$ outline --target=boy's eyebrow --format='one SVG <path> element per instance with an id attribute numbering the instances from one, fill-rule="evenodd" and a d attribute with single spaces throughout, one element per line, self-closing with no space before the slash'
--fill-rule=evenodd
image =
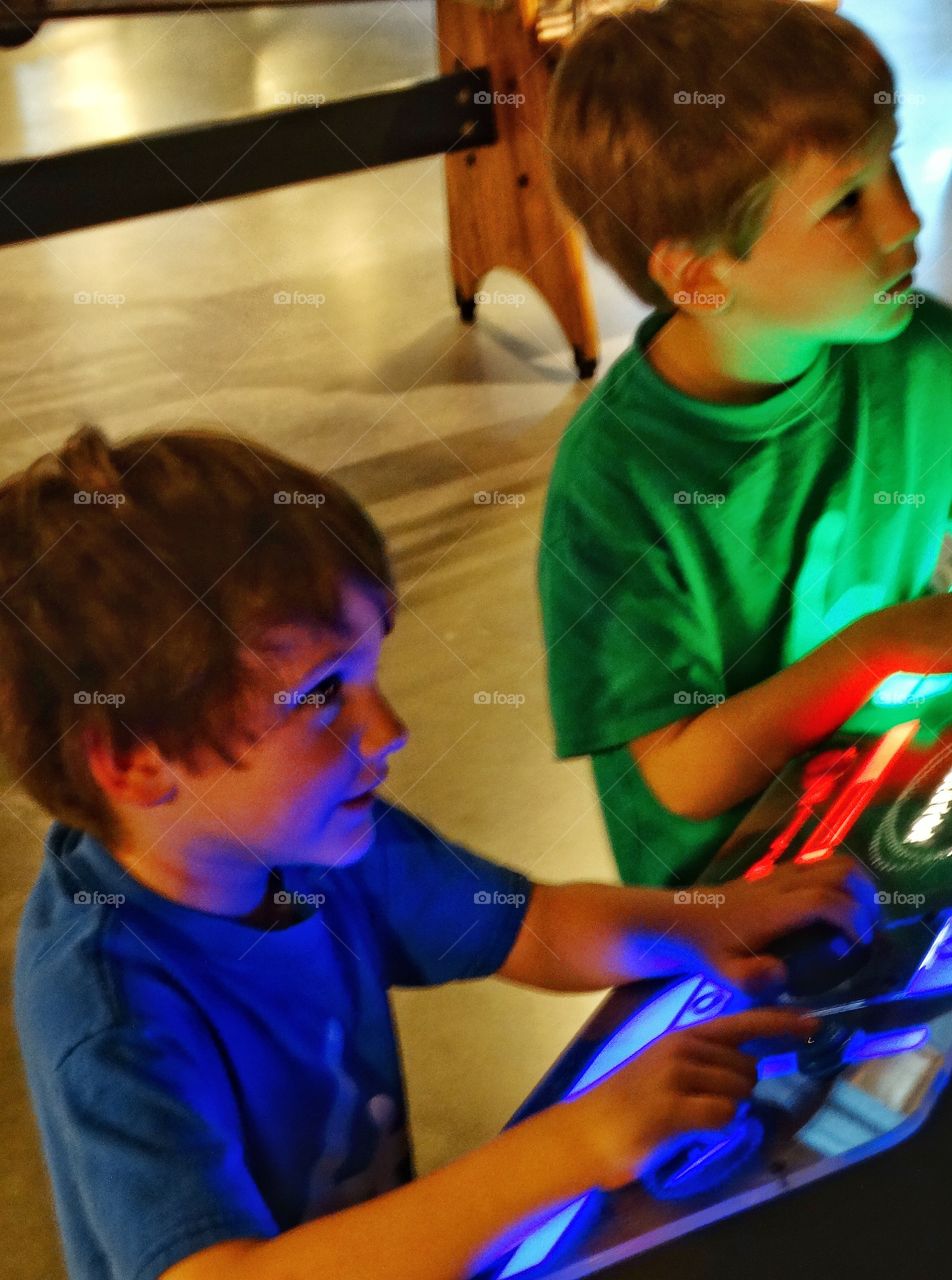
<path id="1" fill-rule="evenodd" d="M 334 666 L 346 655 L 344 650 L 335 649 L 316 664 L 311 666 L 299 679 L 291 682 L 293 692 L 301 693 L 306 692 L 317 676 L 326 669 Z"/>
<path id="2" fill-rule="evenodd" d="M 868 157 L 864 163 L 853 169 L 849 176 L 840 178 L 836 186 L 829 189 L 817 199 L 817 204 L 820 205 L 845 193 L 867 170 L 873 164 L 873 157 Z M 894 121 L 889 140 L 890 149 L 898 136 L 898 124 Z"/>

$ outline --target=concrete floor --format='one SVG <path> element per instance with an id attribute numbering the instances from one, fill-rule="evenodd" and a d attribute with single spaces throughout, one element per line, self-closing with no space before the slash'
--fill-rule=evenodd
<path id="1" fill-rule="evenodd" d="M 84 418 L 99 422 L 113 439 L 153 426 L 222 422 L 335 475 L 368 505 L 390 540 L 402 595 L 402 617 L 383 654 L 383 684 L 411 727 L 410 745 L 392 761 L 390 793 L 451 836 L 542 879 L 614 878 L 586 762 L 558 763 L 552 757 L 533 564 L 545 485 L 562 429 L 584 397 L 563 338 L 545 304 L 515 275 L 493 272 L 488 286 L 525 301 L 484 305 L 472 329 L 458 322 L 447 266 L 442 160 L 435 158 L 67 235 L 0 251 L 0 466 L 4 475 L 59 444 Z M 54 22 L 19 51 L 0 51 L 0 157 L 20 156 L 273 106 L 279 92 L 345 96 L 436 71 L 431 4 L 399 2 Z M 419 1170 L 424 1173 L 493 1136 L 601 997 L 539 994 L 493 981 L 396 995 Z M 924 223 L 919 283 L 951 301 L 949 176 L 952 165 L 952 22 L 944 0 L 847 0 L 842 9 L 881 40 L 907 96 L 901 165 Z M 0 1061 L 0 1276 L 45 1280 L 63 1277 L 52 1207 L 15 1043 L 7 982 Z M 5 871 L 0 896 L 0 949 L 9 974 L 18 916 L 39 865 L 48 818 L 5 781 L 0 812 Z M 645 311 L 596 263 L 590 263 L 606 367 L 626 346 Z M 277 290 L 324 294 L 324 306 L 275 307 Z M 523 694 L 522 707 L 474 704 L 479 689 Z M 492 489 L 523 496 L 522 505 L 476 505 L 474 493 Z M 79 290 L 125 296 L 121 305 L 75 306 Z"/>

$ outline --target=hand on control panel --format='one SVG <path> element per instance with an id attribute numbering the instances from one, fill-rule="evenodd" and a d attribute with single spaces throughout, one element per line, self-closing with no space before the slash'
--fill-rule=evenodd
<path id="1" fill-rule="evenodd" d="M 571 1125 L 572 1159 L 585 1152 L 601 1187 L 609 1191 L 625 1185 L 641 1174 L 654 1150 L 684 1134 L 725 1129 L 737 1119 L 738 1107 L 748 1099 L 758 1079 L 756 1057 L 742 1048 L 746 1043 L 790 1037 L 804 1042 L 820 1028 L 820 1020 L 787 1009 L 761 1008 L 727 1016 L 663 1036 L 631 1061 L 574 1098 L 559 1105 Z"/>
<path id="2" fill-rule="evenodd" d="M 869 941 L 880 917 L 875 886 L 867 871 L 853 858 L 840 854 L 812 866 L 779 864 L 767 878 L 751 881 L 740 878 L 717 886 L 719 893 L 708 893 L 712 903 L 696 902 L 686 909 L 678 930 L 694 944 L 699 960 L 724 979 L 753 996 L 774 996 L 788 987 L 790 965 L 795 968 L 794 984 L 811 986 L 811 992 L 825 990 L 841 972 L 844 978 L 864 964 Z"/>

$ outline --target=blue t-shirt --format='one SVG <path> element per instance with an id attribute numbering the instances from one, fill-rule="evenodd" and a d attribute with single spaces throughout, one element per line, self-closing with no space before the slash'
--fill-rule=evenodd
<path id="1" fill-rule="evenodd" d="M 505 962 L 521 926 L 533 884 L 522 875 L 451 843 L 403 810 L 374 800 L 375 843 L 361 859 L 343 868 L 282 867 L 286 892 L 312 898 L 306 920 L 269 931 L 172 902 L 137 882 L 88 834 L 55 821 L 47 833 L 44 861 L 20 922 L 15 967 L 15 1014 L 27 1078 L 54 1192 L 56 1212 L 71 1280 L 152 1280 L 181 1259 L 216 1243 L 239 1237 L 270 1238 L 312 1218 L 355 1204 L 408 1181 L 413 1175 L 400 1056 L 387 994 L 389 986 L 425 986 L 492 975 Z"/>

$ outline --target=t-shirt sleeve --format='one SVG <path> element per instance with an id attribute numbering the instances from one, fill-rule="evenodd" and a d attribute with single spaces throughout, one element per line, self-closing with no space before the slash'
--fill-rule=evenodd
<path id="1" fill-rule="evenodd" d="M 358 865 L 386 956 L 389 986 L 426 986 L 493 975 L 503 965 L 517 938 L 533 890 L 533 882 L 515 869 L 487 860 L 459 844 L 449 841 L 417 818 L 398 807 L 377 800 L 377 833 L 374 845 Z"/>
<path id="2" fill-rule="evenodd" d="M 51 1121 L 63 1136 L 70 1167 L 67 1172 L 103 1258 L 102 1274 L 137 1280 L 155 1280 L 174 1263 L 214 1244 L 237 1238 L 272 1238 L 279 1230 L 246 1165 L 232 1093 L 222 1064 L 198 1022 L 182 1021 L 178 1028 L 115 1028 L 98 1032 L 74 1048 L 55 1071 L 50 1092 Z"/>
<path id="3" fill-rule="evenodd" d="M 575 449 L 557 462 L 547 500 L 537 567 L 550 701 L 557 756 L 568 757 L 613 748 L 700 709 L 723 691 L 722 661 L 710 622 L 705 620 L 672 540 L 683 537 L 671 482 L 670 518 L 652 520 L 643 504 L 643 493 L 637 492 L 623 472 L 613 475 L 607 466 L 597 470 Z"/>

